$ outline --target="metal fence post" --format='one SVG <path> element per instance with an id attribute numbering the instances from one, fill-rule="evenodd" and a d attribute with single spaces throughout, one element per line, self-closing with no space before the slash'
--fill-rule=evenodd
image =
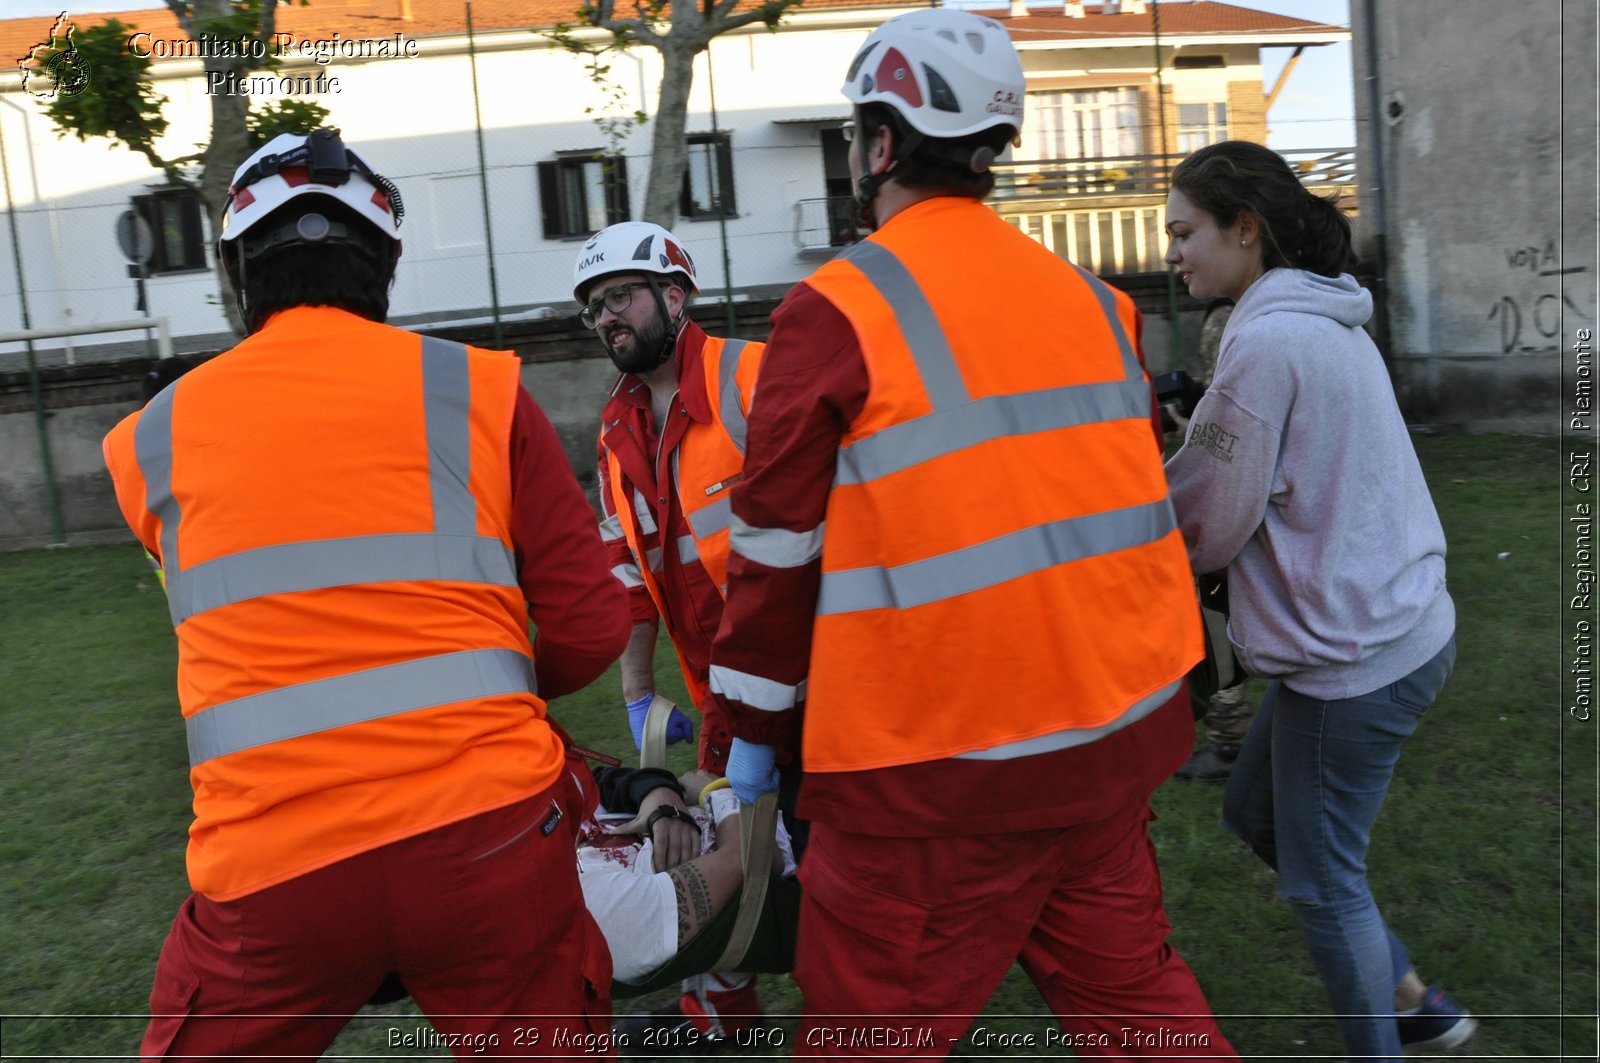
<path id="1" fill-rule="evenodd" d="M 503 346 L 502 328 L 498 295 L 494 243 L 486 168 L 483 129 L 481 119 L 471 2 L 466 2 L 465 13 L 473 91 L 476 140 L 488 262 L 488 270 L 493 320 L 493 331 L 494 343 L 497 348 Z"/>
<path id="2" fill-rule="evenodd" d="M 47 416 L 43 406 L 42 388 L 33 341 L 25 340 L 32 403 L 46 489 L 54 543 L 58 545 L 65 544 L 64 524 L 47 429 Z M 9 164 L 2 124 L 0 123 L 0 169 L 7 201 L 7 216 L 17 278 L 22 327 L 25 331 L 31 329 L 31 319 L 27 301 L 27 290 L 15 215 L 15 206 L 9 174 Z"/>

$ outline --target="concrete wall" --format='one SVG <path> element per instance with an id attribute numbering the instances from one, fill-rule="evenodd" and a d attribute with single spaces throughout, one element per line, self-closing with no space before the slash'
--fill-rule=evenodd
<path id="1" fill-rule="evenodd" d="M 1380 232 L 1388 245 L 1382 285 L 1387 294 L 1390 356 L 1403 406 L 1412 421 L 1468 425 L 1477 430 L 1559 432 L 1562 363 L 1582 328 L 1594 329 L 1596 313 L 1596 6 L 1589 0 L 1404 0 L 1351 0 L 1364 259 L 1377 264 Z M 1369 47 L 1377 54 L 1369 83 Z"/>

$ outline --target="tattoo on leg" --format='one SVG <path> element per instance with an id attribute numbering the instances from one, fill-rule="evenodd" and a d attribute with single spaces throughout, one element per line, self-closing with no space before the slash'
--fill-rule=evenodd
<path id="1" fill-rule="evenodd" d="M 676 866 L 667 872 L 673 882 L 677 905 L 678 925 L 678 940 L 680 947 L 709 922 L 714 914 L 709 887 L 701 871 L 692 862 Z"/>

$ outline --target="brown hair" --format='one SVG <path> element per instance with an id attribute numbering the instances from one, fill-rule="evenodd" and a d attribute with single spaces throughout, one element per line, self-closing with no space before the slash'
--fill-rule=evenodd
<path id="1" fill-rule="evenodd" d="M 345 225 L 362 237 L 358 242 L 288 243 L 265 252 L 258 260 L 251 260 L 243 272 L 241 313 L 248 333 L 254 333 L 276 312 L 301 306 L 334 307 L 378 323 L 386 322 L 398 248 L 372 231 L 372 226 L 347 206 L 324 195 L 301 196 L 273 214 L 289 219 L 312 210 Z M 236 256 L 230 261 L 229 275 L 236 288 L 241 284 L 238 266 L 243 250 L 226 244 L 222 253 Z"/>
<path id="2" fill-rule="evenodd" d="M 893 132 L 897 161 L 887 175 L 905 188 L 931 189 L 942 194 L 984 200 L 995 186 L 995 175 L 991 168 L 975 172 L 968 163 L 976 149 L 987 148 L 990 159 L 1002 153 L 1015 131 L 1009 126 L 995 127 L 959 138 L 927 138 L 915 133 L 896 109 L 874 102 L 859 106 L 859 134 L 864 140 L 885 125 Z M 900 154 L 907 143 L 914 144 L 906 154 Z"/>
<path id="3" fill-rule="evenodd" d="M 1183 159 L 1172 173 L 1171 186 L 1213 216 L 1219 228 L 1229 228 L 1244 211 L 1256 216 L 1261 225 L 1264 269 L 1286 266 L 1330 277 L 1353 271 L 1358 261 L 1352 246 L 1350 224 L 1332 200 L 1307 191 L 1281 155 L 1261 145 L 1243 140 L 1229 140 L 1202 148 Z"/>

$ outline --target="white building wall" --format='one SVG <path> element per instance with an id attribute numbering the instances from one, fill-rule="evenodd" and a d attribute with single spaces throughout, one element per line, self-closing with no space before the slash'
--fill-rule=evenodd
<path id="1" fill-rule="evenodd" d="M 584 109 L 605 105 L 581 61 L 531 32 L 495 33 L 477 37 L 477 76 L 489 205 L 486 227 L 474 116 L 471 67 L 463 39 L 422 39 L 418 58 L 285 64 L 276 74 L 338 77 L 339 90 L 315 97 L 370 165 L 396 182 L 405 201 L 404 252 L 391 302 L 392 317 L 413 318 L 538 305 L 569 311 L 571 266 L 580 241 L 544 239 L 536 165 L 561 152 L 605 148 L 608 141 Z M 823 195 L 822 155 L 816 124 L 775 124 L 774 118 L 847 115 L 837 84 L 867 29 L 801 23 L 773 35 L 762 27 L 721 37 L 697 60 L 686 128 L 690 133 L 712 130 L 708 62 L 714 62 L 720 128 L 733 131 L 736 216 L 727 219 L 728 258 L 734 287 L 793 283 L 816 264 L 799 256 L 794 233 L 796 202 Z M 32 324 L 37 328 L 134 316 L 134 285 L 113 239 L 113 224 L 134 197 L 166 181 L 143 157 L 104 139 L 58 138 L 38 101 L 10 87 L 0 98 L 0 131 L 5 137 Z M 169 158 L 189 153 L 209 135 L 209 108 L 197 62 L 167 61 L 156 66 L 170 127 L 159 148 Z M 227 330 L 210 270 L 149 279 L 151 311 L 170 317 L 177 337 L 214 336 Z M 613 76 L 626 93 L 624 108 L 654 114 L 660 79 L 659 53 L 639 48 L 612 60 Z M 696 258 L 704 289 L 721 289 L 726 281 L 717 220 L 683 220 L 676 227 Z M 625 142 L 633 216 L 640 216 L 648 177 L 651 124 L 637 126 Z M 16 273 L 9 256 L 0 256 L 0 331 L 22 327 Z M 492 229 L 496 293 L 492 299 L 487 255 Z"/>
<path id="2" fill-rule="evenodd" d="M 1556 432 L 1562 428 L 1559 388 L 1580 330 L 1595 330 L 1597 301 L 1596 212 L 1596 8 L 1578 0 L 1510 6 L 1490 0 L 1413 0 L 1402 4 L 1352 2 L 1364 245 L 1360 253 L 1383 269 L 1390 357 L 1403 401 L 1414 418 L 1479 428 Z M 1378 59 L 1369 81 L 1368 50 Z"/>
<path id="3" fill-rule="evenodd" d="M 570 313 L 570 276 L 581 239 L 544 238 L 537 165 L 563 152 L 607 148 L 607 140 L 585 108 L 604 109 L 606 98 L 588 78 L 584 61 L 531 31 L 498 31 L 477 36 L 477 107 L 483 132 L 481 176 L 474 116 L 473 76 L 464 38 L 420 38 L 418 58 L 285 63 L 276 74 L 337 77 L 339 90 L 315 97 L 371 166 L 397 182 L 405 202 L 404 251 L 392 296 L 391 316 L 404 322 L 487 314 L 492 303 L 508 314 L 544 307 Z M 697 59 L 686 127 L 690 133 L 711 131 L 711 68 L 713 64 L 720 127 L 732 133 L 736 217 L 680 220 L 675 227 L 697 261 L 704 290 L 792 284 L 816 266 L 816 257 L 802 257 L 796 234 L 798 203 L 825 196 L 820 129 L 849 110 L 838 90 L 845 68 L 871 27 L 908 6 L 794 13 L 776 34 L 758 26 L 720 37 Z M 132 316 L 135 288 L 113 239 L 113 224 L 135 196 L 166 181 L 144 158 L 105 139 L 84 141 L 56 136 L 39 101 L 22 93 L 12 81 L 0 81 L 0 130 L 5 136 L 32 323 L 38 328 Z M 211 270 L 150 278 L 150 310 L 170 318 L 181 351 L 228 342 Z M 209 136 L 209 100 L 198 62 L 167 60 L 154 67 L 170 127 L 159 148 L 168 158 L 190 154 Z M 1147 48 L 1045 47 L 1023 42 L 1029 80 L 1107 75 L 1134 84 L 1149 81 Z M 655 112 L 661 69 L 658 52 L 639 47 L 609 59 L 624 111 Z M 1226 81 L 1260 77 L 1254 46 L 1206 46 L 1229 55 L 1226 70 L 1168 71 L 1179 100 L 1221 98 Z M 639 217 L 648 181 L 651 124 L 635 127 L 625 140 L 632 214 Z M 21 327 L 20 301 L 10 256 L 0 255 L 0 331 Z M 137 333 L 82 341 L 138 341 Z M 0 345 L 0 355 L 19 351 L 19 344 Z"/>

